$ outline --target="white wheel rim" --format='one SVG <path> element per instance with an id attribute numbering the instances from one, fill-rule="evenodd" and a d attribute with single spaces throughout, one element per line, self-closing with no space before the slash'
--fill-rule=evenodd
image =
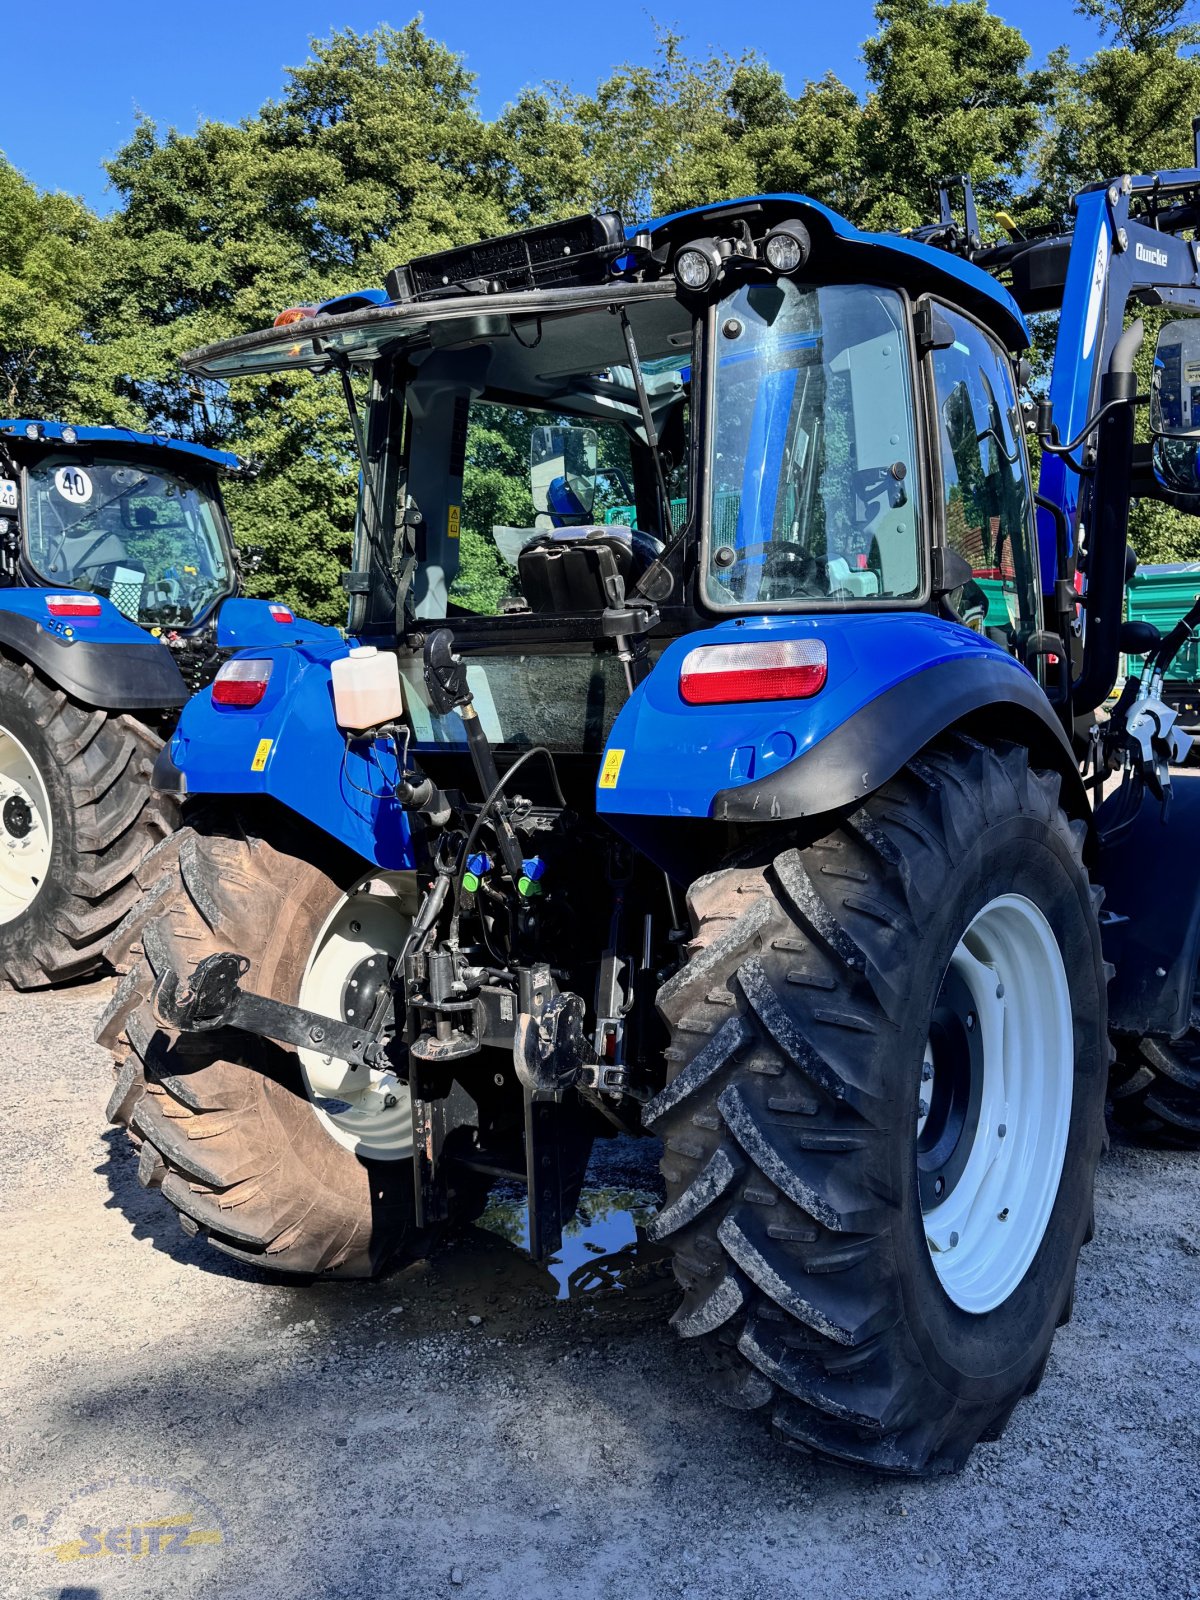
<path id="1" fill-rule="evenodd" d="M 366 1025 L 370 1020 L 359 1001 L 365 984 L 384 985 L 411 927 L 415 884 L 401 874 L 376 873 L 364 879 L 338 901 L 319 932 L 301 982 L 298 1005 L 321 1014 Z M 347 1063 L 309 1048 L 297 1051 L 308 1096 L 317 1118 L 335 1140 L 361 1157 L 380 1160 L 409 1159 L 412 1154 L 412 1116 L 408 1089 L 386 1068 L 353 1068 Z"/>
<path id="2" fill-rule="evenodd" d="M 1054 931 L 1036 905 L 1018 894 L 993 899 L 974 917 L 950 960 L 925 1052 L 917 1113 L 917 1162 L 926 1240 L 937 1275 L 948 1297 L 964 1311 L 982 1315 L 1004 1302 L 1023 1280 L 1043 1239 L 1057 1194 L 1067 1145 L 1072 1105 L 1074 1050 L 1069 984 Z"/>
<path id="3" fill-rule="evenodd" d="M 0 925 L 8 923 L 26 911 L 36 898 L 49 873 L 53 844 L 53 824 L 48 794 L 37 767 L 23 745 L 10 731 L 0 726 Z"/>

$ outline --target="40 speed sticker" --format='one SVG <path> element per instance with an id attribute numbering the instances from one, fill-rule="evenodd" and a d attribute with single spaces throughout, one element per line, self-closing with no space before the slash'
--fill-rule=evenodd
<path id="1" fill-rule="evenodd" d="M 225 1514 L 208 1497 L 188 1483 L 170 1477 L 132 1473 L 101 1477 L 74 1490 L 67 1501 L 48 1512 L 37 1530 L 46 1555 L 60 1563 L 129 1561 L 162 1558 L 196 1558 L 233 1543 Z"/>
<path id="2" fill-rule="evenodd" d="M 59 467 L 55 473 L 55 487 L 58 494 L 64 499 L 73 504 L 85 504 L 92 498 L 93 484 L 90 475 L 83 468 L 73 465 Z"/>

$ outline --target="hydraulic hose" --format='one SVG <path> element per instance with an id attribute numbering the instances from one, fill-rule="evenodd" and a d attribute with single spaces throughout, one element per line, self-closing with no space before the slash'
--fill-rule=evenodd
<path id="1" fill-rule="evenodd" d="M 1200 595 L 1198 595 L 1193 605 L 1187 613 L 1163 639 L 1156 650 L 1153 660 L 1153 666 L 1157 671 L 1165 673 L 1179 651 L 1187 642 L 1195 629 L 1200 623 Z"/>

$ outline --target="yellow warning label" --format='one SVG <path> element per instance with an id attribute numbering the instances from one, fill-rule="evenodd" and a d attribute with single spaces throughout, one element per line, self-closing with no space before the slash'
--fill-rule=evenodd
<path id="1" fill-rule="evenodd" d="M 262 772 L 265 768 L 269 754 L 273 745 L 273 740 L 269 738 L 259 740 L 251 766 L 251 772 Z"/>
<path id="2" fill-rule="evenodd" d="M 451 504 L 448 508 L 447 534 L 450 539 L 458 539 L 460 535 L 460 506 Z"/>
<path id="3" fill-rule="evenodd" d="M 621 749 L 609 749 L 605 756 L 599 780 L 599 788 L 614 789 L 617 784 L 625 752 Z"/>

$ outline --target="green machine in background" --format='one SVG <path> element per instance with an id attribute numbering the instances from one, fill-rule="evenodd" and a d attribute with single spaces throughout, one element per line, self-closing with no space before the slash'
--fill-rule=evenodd
<path id="1" fill-rule="evenodd" d="M 1138 569 L 1129 584 L 1127 594 L 1127 615 L 1130 620 L 1142 620 L 1155 624 L 1164 635 L 1184 616 L 1191 606 L 1200 587 L 1200 561 L 1147 565 Z M 1200 731 L 1200 640 L 1193 637 L 1180 649 L 1166 677 L 1163 699 L 1177 709 L 1180 724 L 1190 732 Z"/>

